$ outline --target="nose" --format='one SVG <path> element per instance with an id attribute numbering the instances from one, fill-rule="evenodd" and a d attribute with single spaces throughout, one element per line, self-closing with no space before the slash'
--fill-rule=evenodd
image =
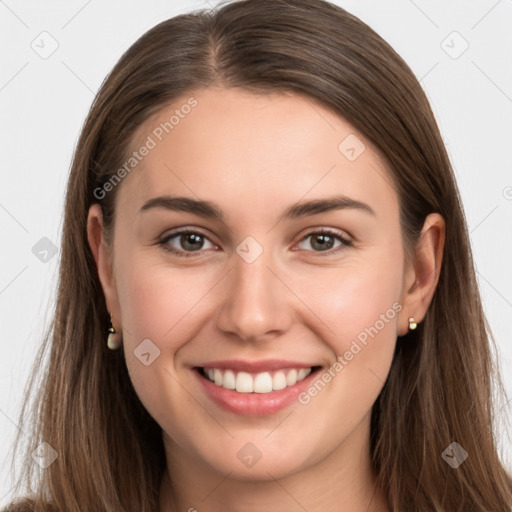
<path id="1" fill-rule="evenodd" d="M 255 261 L 249 263 L 237 255 L 234 256 L 234 266 L 227 276 L 222 293 L 223 298 L 218 309 L 217 318 L 217 327 L 225 333 L 248 342 L 255 342 L 273 339 L 287 331 L 293 323 L 293 306 L 289 303 L 291 294 L 279 272 L 275 270 L 272 264 L 270 251 L 264 251 Z"/>

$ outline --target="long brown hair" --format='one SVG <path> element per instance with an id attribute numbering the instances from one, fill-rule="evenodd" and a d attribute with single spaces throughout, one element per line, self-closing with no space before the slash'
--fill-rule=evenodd
<path id="1" fill-rule="evenodd" d="M 181 15 L 157 24 L 126 51 L 100 88 L 82 130 L 72 163 L 66 199 L 58 293 L 54 318 L 38 354 L 19 422 L 34 429 L 25 451 L 24 465 L 17 492 L 26 484 L 26 498 L 7 510 L 156 512 L 165 460 L 161 429 L 143 407 L 132 386 L 122 352 L 107 350 L 108 313 L 86 232 L 87 211 L 94 202 L 102 205 L 107 232 L 112 231 L 118 186 L 99 200 L 95 192 L 114 176 L 129 152 L 134 131 L 150 116 L 179 97 L 208 86 L 238 87 L 258 93 L 284 91 L 305 94 L 346 119 L 379 149 L 390 167 L 399 197 L 402 232 L 406 250 L 413 250 L 427 214 L 438 211 L 446 221 L 445 250 L 437 288 L 425 319 L 416 330 L 398 340 L 389 376 L 371 412 L 371 456 L 375 473 L 393 511 L 510 511 L 512 504 L 512 481 L 500 461 L 493 431 L 492 401 L 496 390 L 503 391 L 491 350 L 492 336 L 485 319 L 477 285 L 466 224 L 451 165 L 427 98 L 410 69 L 394 50 L 367 25 L 341 8 L 321 0 L 241 0 L 212 9 Z M 47 468 L 35 474 L 31 451 L 44 441 L 58 453 L 58 458 Z M 456 470 L 444 461 L 441 453 L 455 440 L 469 455 Z M 32 405 L 29 390 L 40 390 Z M 28 410 L 33 413 L 33 426 L 26 418 Z"/>

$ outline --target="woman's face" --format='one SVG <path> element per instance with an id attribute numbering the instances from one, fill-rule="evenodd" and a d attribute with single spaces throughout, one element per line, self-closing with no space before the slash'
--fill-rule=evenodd
<path id="1" fill-rule="evenodd" d="M 133 385 L 144 406 L 163 429 L 168 456 L 174 453 L 221 473 L 244 479 L 276 478 L 308 469 L 335 453 L 357 458 L 368 436 L 370 412 L 390 369 L 397 333 L 405 334 L 409 311 L 405 294 L 412 281 L 405 265 L 399 218 L 398 198 L 389 173 L 374 147 L 348 123 L 309 98 L 288 94 L 255 95 L 243 90 L 211 88 L 186 96 L 139 127 L 131 149 L 137 152 L 137 164 L 118 186 L 112 260 L 113 280 L 100 268 L 102 282 L 115 326 L 122 330 L 124 355 Z"/>

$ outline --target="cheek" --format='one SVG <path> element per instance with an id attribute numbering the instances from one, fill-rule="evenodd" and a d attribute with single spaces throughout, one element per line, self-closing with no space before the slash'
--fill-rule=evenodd
<path id="1" fill-rule="evenodd" d="M 176 369 L 182 362 L 180 349 L 196 336 L 200 325 L 196 319 L 199 308 L 195 307 L 201 300 L 207 290 L 204 280 L 198 275 L 188 280 L 181 271 L 135 258 L 120 269 L 117 281 L 123 325 L 123 347 L 125 354 L 127 368 L 134 388 L 145 408 L 156 421 L 170 431 L 180 430 L 181 421 L 175 411 L 193 408 L 197 406 L 180 381 L 180 376 Z"/>
<path id="2" fill-rule="evenodd" d="M 129 345 L 138 344 L 143 338 L 151 338 L 156 344 L 169 351 L 176 351 L 179 347 L 179 342 L 184 336 L 183 328 L 194 323 L 189 321 L 194 315 L 194 309 L 207 289 L 207 284 L 200 271 L 186 271 L 159 264 L 152 263 L 150 259 L 146 260 L 141 256 L 121 265 L 118 290 L 123 320 L 123 329 L 127 330 Z M 178 331 L 181 336 L 175 336 Z"/>
<path id="3" fill-rule="evenodd" d="M 174 375 L 174 367 L 177 361 L 180 348 L 189 340 L 194 338 L 198 323 L 194 321 L 196 314 L 195 307 L 204 294 L 204 280 L 199 275 L 185 274 L 181 271 L 161 264 L 156 264 L 142 254 L 126 258 L 119 262 L 116 278 L 122 319 L 123 343 L 127 365 L 136 388 L 140 390 L 148 388 L 164 389 L 156 380 L 172 380 L 169 374 L 164 375 L 166 369 Z M 144 362 L 142 354 L 150 353 Z M 143 363 L 152 361 L 147 367 Z"/>
<path id="4" fill-rule="evenodd" d="M 314 281 L 319 285 L 308 297 L 308 305 L 328 327 L 322 331 L 323 342 L 330 347 L 333 354 L 331 367 L 320 375 L 299 397 L 299 402 L 314 417 L 321 417 L 322 411 L 329 410 L 330 423 L 325 425 L 325 436 L 335 438 L 341 442 L 369 413 L 384 385 L 392 362 L 397 336 L 397 319 L 402 307 L 398 301 L 400 277 L 398 270 L 382 274 L 382 268 L 377 266 L 361 270 L 355 267 L 338 269 L 336 281 L 331 274 Z"/>
<path id="5" fill-rule="evenodd" d="M 399 303 L 401 283 L 400 261 L 385 265 L 379 262 L 387 260 L 383 258 L 379 261 L 362 263 L 358 261 L 335 268 L 314 269 L 306 279 L 295 277 L 295 287 L 298 291 L 298 295 L 305 298 L 307 305 L 314 315 L 310 321 L 325 324 L 325 335 L 332 347 L 339 354 L 350 348 L 350 341 L 357 338 L 363 340 L 369 328 L 375 338 L 382 331 L 382 337 L 396 337 L 397 314 L 401 307 Z M 372 327 L 376 327 L 379 332 L 377 335 Z"/>
<path id="6" fill-rule="evenodd" d="M 333 383 L 332 390 L 337 396 L 333 402 L 349 405 L 363 414 L 369 409 L 377 397 L 386 379 L 393 357 L 397 336 L 398 317 L 402 307 L 399 301 L 402 275 L 400 258 L 393 257 L 389 250 L 386 254 L 382 253 L 373 260 L 352 262 L 336 269 L 317 269 L 308 281 L 316 286 L 302 284 L 301 295 L 307 298 L 307 304 L 312 312 L 310 328 L 316 325 L 315 330 L 322 324 L 322 339 L 330 348 L 333 354 L 332 364 L 337 358 L 338 363 L 324 379 Z M 321 382 L 316 388 L 323 390 Z M 357 418 L 359 414 L 354 414 L 352 418 Z"/>

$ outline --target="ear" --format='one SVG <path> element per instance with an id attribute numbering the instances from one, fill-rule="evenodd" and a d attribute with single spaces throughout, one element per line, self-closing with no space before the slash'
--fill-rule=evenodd
<path id="1" fill-rule="evenodd" d="M 88 239 L 96 264 L 100 281 L 104 294 L 108 311 L 112 313 L 113 323 L 117 331 L 121 324 L 120 311 L 116 285 L 114 277 L 111 256 L 105 241 L 102 210 L 100 204 L 93 204 L 89 210 L 87 224 L 87 229 Z"/>
<path id="2" fill-rule="evenodd" d="M 445 236 L 445 223 L 441 214 L 433 213 L 426 217 L 422 231 L 411 261 L 406 266 L 401 304 L 403 305 L 398 327 L 398 336 L 404 336 L 409 330 L 409 317 L 413 317 L 416 323 L 420 323 L 424 318 L 431 302 L 438 282 L 442 261 Z"/>

